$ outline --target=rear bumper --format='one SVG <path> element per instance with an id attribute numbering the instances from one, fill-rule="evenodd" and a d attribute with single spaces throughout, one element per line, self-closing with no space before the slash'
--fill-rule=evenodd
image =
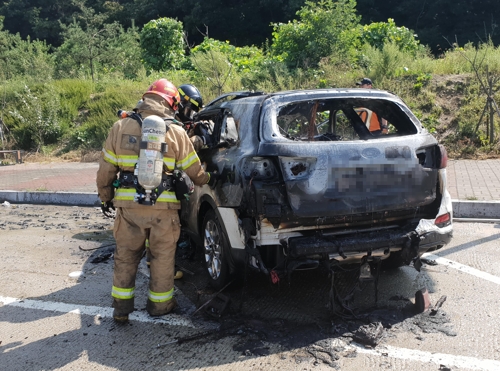
<path id="1" fill-rule="evenodd" d="M 440 233 L 436 231 L 430 232 L 420 236 L 419 250 L 419 254 L 429 251 L 433 251 L 449 243 L 453 236 L 453 230 Z"/>
<path id="2" fill-rule="evenodd" d="M 436 229 L 420 235 L 416 232 L 414 228 L 382 230 L 365 233 L 358 233 L 350 235 L 332 236 L 310 236 L 292 237 L 282 243 L 286 247 L 291 258 L 297 259 L 315 256 L 322 256 L 329 259 L 334 258 L 346 259 L 346 257 L 355 254 L 370 255 L 376 251 L 383 252 L 383 255 L 387 255 L 392 251 L 396 251 L 404 249 L 411 249 L 415 256 L 420 255 L 427 251 L 431 251 L 437 249 L 450 242 L 452 235 L 452 225 L 441 229 Z"/>
<path id="3" fill-rule="evenodd" d="M 336 259 L 340 261 L 350 262 L 359 260 L 366 256 L 379 257 L 383 259 L 388 257 L 391 252 L 401 250 L 407 261 L 428 251 L 436 250 L 449 243 L 453 235 L 452 214 L 452 205 L 451 198 L 446 188 L 447 179 L 446 174 L 446 169 L 440 169 L 439 174 L 439 184 L 442 195 L 440 206 L 436 217 L 448 213 L 450 218 L 450 224 L 439 228 L 435 223 L 437 219 L 422 219 L 416 224 L 409 224 L 404 227 L 355 233 L 347 235 L 334 235 L 294 236 L 281 243 L 288 249 L 288 254 L 293 258 L 318 257 L 324 259 Z"/>

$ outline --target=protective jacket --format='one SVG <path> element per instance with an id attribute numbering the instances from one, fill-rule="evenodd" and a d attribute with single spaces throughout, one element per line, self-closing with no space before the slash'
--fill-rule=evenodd
<path id="1" fill-rule="evenodd" d="M 146 309 L 150 315 L 163 315 L 175 308 L 174 290 L 175 256 L 176 244 L 180 234 L 180 223 L 178 211 L 180 204 L 173 191 L 162 191 L 154 205 L 144 205 L 134 201 L 136 189 L 128 184 L 119 185 L 115 192 L 113 184 L 119 172 L 133 172 L 139 157 L 142 132 L 140 124 L 134 118 L 124 118 L 114 123 L 106 140 L 96 179 L 99 198 L 103 201 L 112 201 L 117 208 L 114 229 L 114 235 L 116 242 L 112 292 L 115 319 L 125 317 L 134 310 L 135 284 L 138 266 L 145 247 L 145 240 L 149 240 L 149 250 L 151 267 L 149 284 L 148 299 Z M 202 168 L 198 157 L 184 129 L 177 125 L 171 124 L 165 135 L 166 150 L 163 154 L 163 172 L 168 173 L 176 168 L 185 171 L 195 184 L 200 185 L 206 184 L 210 177 Z M 154 115 L 164 118 L 174 118 L 174 113 L 164 98 L 156 94 L 146 93 L 142 101 L 136 108 L 143 118 Z"/>
<path id="2" fill-rule="evenodd" d="M 116 207 L 133 208 L 180 209 L 180 202 L 176 197 L 174 191 L 163 191 L 154 205 L 143 205 L 134 201 L 136 190 L 132 187 L 119 187 L 115 190 L 112 183 L 117 179 L 117 175 L 120 171 L 133 172 L 139 156 L 141 137 L 141 128 L 138 122 L 131 118 L 124 118 L 114 123 L 103 148 L 96 179 L 98 194 L 101 201 L 112 201 Z M 170 124 L 164 140 L 168 145 L 167 152 L 163 154 L 164 172 L 168 173 L 175 169 L 184 170 L 194 183 L 199 186 L 208 183 L 209 176 L 204 170 L 189 138 L 184 129 L 177 125 Z M 174 118 L 174 112 L 162 97 L 152 94 L 145 94 L 141 103 L 137 106 L 137 110 L 141 115 L 143 119 L 151 115 L 156 115 L 163 118 Z"/>

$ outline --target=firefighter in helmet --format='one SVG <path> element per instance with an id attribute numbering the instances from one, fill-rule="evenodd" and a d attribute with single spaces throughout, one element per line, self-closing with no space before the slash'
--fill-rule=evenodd
<path id="1" fill-rule="evenodd" d="M 183 124 L 194 147 L 197 153 L 202 148 L 206 146 L 210 147 L 212 143 L 210 133 L 209 124 L 204 122 L 194 122 L 194 114 L 200 111 L 203 107 L 203 100 L 200 92 L 194 85 L 188 84 L 182 84 L 178 89 L 180 95 L 180 99 L 177 117 Z"/>
<path id="2" fill-rule="evenodd" d="M 213 187 L 217 179 L 217 174 L 205 172 L 195 151 L 185 131 L 177 125 L 168 125 L 169 120 L 173 119 L 180 100 L 179 92 L 171 82 L 165 79 L 154 81 L 144 94 L 136 109 L 144 121 L 137 120 L 131 117 L 126 117 L 114 123 L 105 142 L 97 173 L 96 183 L 103 213 L 107 215 L 116 207 L 114 234 L 116 244 L 112 292 L 114 312 L 113 316 L 116 322 L 127 322 L 129 314 L 134 311 L 134 296 L 136 275 L 139 263 L 144 253 L 146 239 L 149 239 L 149 245 L 151 264 L 148 296 L 146 308 L 150 316 L 159 316 L 169 313 L 177 305 L 174 295 L 175 251 L 180 232 L 179 210 L 181 204 L 172 189 L 166 189 L 157 196 L 156 202 L 149 204 L 137 202 L 137 178 L 134 174 L 135 167 L 144 151 L 144 147 L 150 148 L 147 142 L 140 142 L 144 135 L 141 124 L 153 120 L 159 125 L 166 123 L 166 131 L 161 148 L 151 146 L 163 155 L 159 168 L 163 181 L 176 168 L 184 171 L 197 186 L 208 184 Z"/>

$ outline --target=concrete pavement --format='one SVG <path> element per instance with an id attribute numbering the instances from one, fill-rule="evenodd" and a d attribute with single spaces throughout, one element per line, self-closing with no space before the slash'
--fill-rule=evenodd
<path id="1" fill-rule="evenodd" d="M 100 202 L 97 196 L 96 181 L 96 172 L 98 168 L 98 163 L 64 162 L 55 162 L 45 163 L 27 163 L 4 166 L 0 166 L 0 202 L 48 204 L 98 206 Z"/>
<path id="2" fill-rule="evenodd" d="M 95 182 L 98 163 L 64 162 L 48 162 L 46 163 L 27 163 L 4 166 L 0 166 L 0 202 L 53 204 L 70 205 L 99 205 Z M 453 200 L 455 217 L 469 218 L 500 218 L 500 159 L 490 159 L 486 160 L 449 160 L 447 169 L 448 179 L 448 189 Z"/>

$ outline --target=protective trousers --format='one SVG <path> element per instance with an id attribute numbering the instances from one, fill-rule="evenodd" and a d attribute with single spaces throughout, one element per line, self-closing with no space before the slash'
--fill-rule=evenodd
<path id="1" fill-rule="evenodd" d="M 120 315 L 126 315 L 134 311 L 134 303 L 135 281 L 139 263 L 143 255 L 146 239 L 149 238 L 150 259 L 150 276 L 147 307 L 148 314 L 155 316 L 167 314 L 175 307 L 176 302 L 173 296 L 174 290 L 175 256 L 176 245 L 180 234 L 180 225 L 178 209 L 165 209 L 161 210 L 145 207 L 143 208 L 117 208 L 114 230 L 116 245 L 112 294 L 113 298 L 113 306 Z"/>

